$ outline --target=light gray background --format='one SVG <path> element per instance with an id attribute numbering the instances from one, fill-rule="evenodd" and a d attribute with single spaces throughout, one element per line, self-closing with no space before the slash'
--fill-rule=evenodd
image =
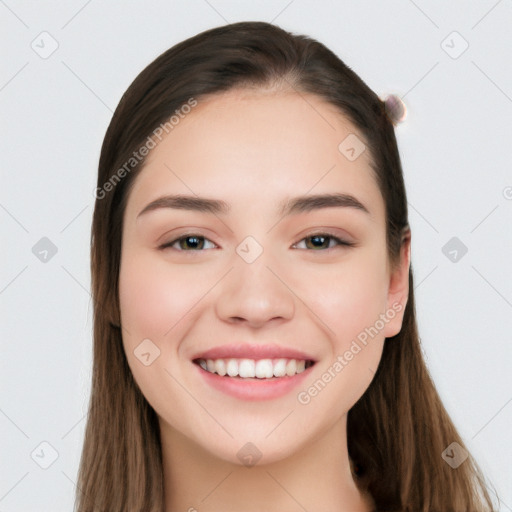
<path id="1" fill-rule="evenodd" d="M 510 369 L 512 358 L 512 228 L 511 116 L 512 112 L 512 1 L 317 1 L 295 0 L 247 2 L 222 0 L 101 2 L 97 0 L 39 2 L 0 0 L 2 55 L 0 82 L 2 184 L 0 191 L 2 254 L 0 269 L 0 306 L 2 310 L 1 388 L 0 407 L 1 452 L 0 512 L 72 511 L 77 469 L 83 437 L 91 368 L 91 310 L 89 260 L 89 239 L 98 157 L 104 133 L 122 93 L 145 66 L 170 46 L 203 30 L 229 22 L 245 20 L 273 21 L 285 29 L 313 36 L 331 48 L 382 97 L 393 91 L 403 97 L 408 107 L 408 120 L 396 129 L 404 167 L 413 236 L 412 254 L 420 334 L 427 362 L 445 404 L 466 443 L 502 497 L 501 511 L 512 510 L 512 379 Z M 48 237 L 59 251 L 44 263 L 31 250 L 42 237 Z M 455 236 L 468 248 L 468 253 L 451 262 L 442 249 Z M 59 45 L 48 57 L 53 38 Z"/>

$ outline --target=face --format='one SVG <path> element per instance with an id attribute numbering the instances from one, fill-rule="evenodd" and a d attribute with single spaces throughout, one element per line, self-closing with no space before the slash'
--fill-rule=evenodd
<path id="1" fill-rule="evenodd" d="M 228 92 L 201 102 L 174 127 L 151 152 L 130 193 L 124 215 L 120 277 L 120 305 L 124 349 L 135 380 L 156 412 L 165 435 L 186 438 L 201 450 L 223 460 L 241 464 L 239 449 L 250 441 L 262 454 L 261 463 L 280 460 L 307 446 L 340 423 L 368 387 L 379 364 L 385 339 L 399 332 L 408 291 L 408 247 L 404 247 L 402 267 L 391 273 L 386 253 L 385 206 L 371 169 L 369 150 L 361 151 L 362 135 L 330 105 L 312 95 L 241 90 Z M 156 200 L 175 195 L 192 197 L 191 201 Z M 208 205 L 198 209 L 199 199 L 215 200 L 217 208 Z M 312 201 L 313 196 L 328 195 L 332 200 Z M 307 200 L 292 207 L 298 196 Z"/>

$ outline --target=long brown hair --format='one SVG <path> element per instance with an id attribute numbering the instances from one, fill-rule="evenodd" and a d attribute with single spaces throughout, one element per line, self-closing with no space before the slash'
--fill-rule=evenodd
<path id="1" fill-rule="evenodd" d="M 398 263 L 404 232 L 408 227 L 407 201 L 394 127 L 383 102 L 358 76 L 324 45 L 306 36 L 294 35 L 268 23 L 242 22 L 205 31 L 168 49 L 141 72 L 123 95 L 110 123 L 101 150 L 91 242 L 92 295 L 94 303 L 94 347 L 91 397 L 78 478 L 75 510 L 82 512 L 96 511 L 163 512 L 164 492 L 159 428 L 156 414 L 133 379 L 123 349 L 119 316 L 118 288 L 123 214 L 130 188 L 145 159 L 132 157 L 162 125 L 193 98 L 198 101 L 235 87 L 259 87 L 292 88 L 300 93 L 312 93 L 332 104 L 359 130 L 371 155 L 373 172 L 385 202 L 388 257 L 393 264 Z M 412 266 L 409 272 L 409 295 L 400 334 L 386 340 L 380 365 L 368 389 L 348 413 L 348 451 L 357 468 L 359 486 L 370 493 L 378 511 L 439 512 L 485 512 L 494 510 L 483 475 L 471 455 L 456 469 L 444 461 L 441 454 L 453 441 L 466 448 L 444 407 L 430 377 L 422 355 L 415 314 Z"/>

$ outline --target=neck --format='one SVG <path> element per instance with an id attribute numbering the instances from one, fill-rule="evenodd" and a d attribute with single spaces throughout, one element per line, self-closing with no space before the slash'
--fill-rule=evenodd
<path id="1" fill-rule="evenodd" d="M 275 512 L 285 510 L 335 512 L 369 512 L 373 509 L 370 497 L 361 493 L 352 474 L 346 439 L 346 415 L 330 431 L 287 458 L 263 465 L 246 466 L 234 464 L 218 458 L 178 432 L 160 419 L 160 427 L 162 447 L 166 512 L 226 512 L 230 511 L 245 512 Z"/>

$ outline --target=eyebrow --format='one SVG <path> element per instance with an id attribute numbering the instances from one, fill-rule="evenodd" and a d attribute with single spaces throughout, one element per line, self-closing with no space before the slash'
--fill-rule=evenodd
<path id="1" fill-rule="evenodd" d="M 279 212 L 280 216 L 284 217 L 295 214 L 326 208 L 336 207 L 351 208 L 370 214 L 369 210 L 355 197 L 349 194 L 333 193 L 335 194 L 321 194 L 305 196 L 300 196 L 285 200 L 280 206 Z M 137 218 L 148 212 L 163 208 L 180 209 L 195 211 L 214 214 L 227 214 L 230 210 L 230 205 L 224 201 L 220 200 L 186 195 L 166 195 L 155 200 L 146 205 L 139 213 Z"/>

